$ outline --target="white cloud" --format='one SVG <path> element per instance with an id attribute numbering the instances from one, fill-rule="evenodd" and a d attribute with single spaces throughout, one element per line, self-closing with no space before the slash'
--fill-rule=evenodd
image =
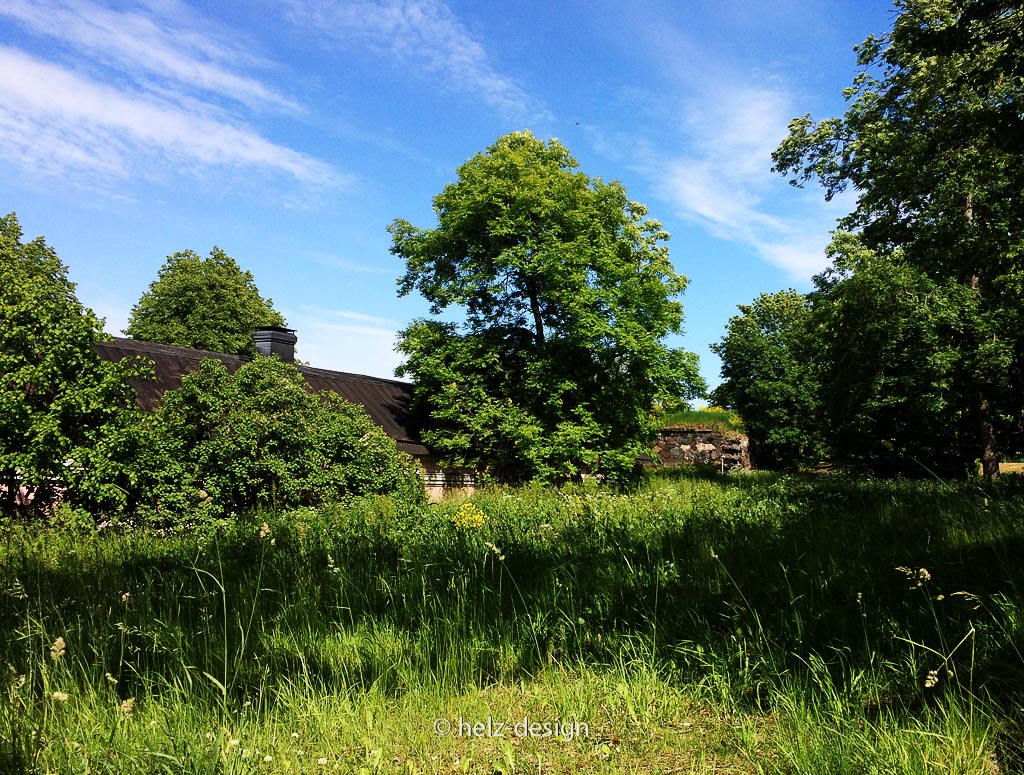
<path id="1" fill-rule="evenodd" d="M 306 316 L 314 316 L 319 319 L 327 318 L 358 321 L 364 323 L 377 324 L 388 327 L 392 331 L 400 325 L 392 320 L 354 311 L 325 309 L 325 308 L 310 306 L 303 306 L 300 313 Z"/>
<path id="2" fill-rule="evenodd" d="M 769 263 L 785 270 L 798 278 L 805 279 L 823 270 L 828 263 L 825 257 L 825 249 L 831 237 L 827 232 L 818 234 L 814 229 L 805 234 L 795 235 L 790 241 L 773 243 L 763 243 L 755 240 L 753 244 L 761 258 Z"/>
<path id="3" fill-rule="evenodd" d="M 150 95 L 100 83 L 64 67 L 33 57 L 16 49 L 0 46 L 0 72 L 4 72 L 4 111 L 0 116 L 0 146 L 7 158 L 32 171 L 53 175 L 76 170 L 118 176 L 153 174 L 156 169 L 215 166 L 252 169 L 289 176 L 299 183 L 326 186 L 342 183 L 345 178 L 324 162 L 267 140 L 251 128 L 231 124 L 218 118 Z"/>
<path id="4" fill-rule="evenodd" d="M 746 238 L 763 229 L 782 229 L 782 223 L 762 208 L 762 194 L 767 183 L 772 182 L 770 154 L 785 134 L 788 99 L 785 94 L 771 88 L 739 87 L 728 84 L 714 89 L 703 88 L 684 102 L 682 109 L 683 138 L 689 153 L 661 166 L 665 172 L 662 188 L 676 203 L 694 216 Z"/>
<path id="5" fill-rule="evenodd" d="M 332 314 L 337 318 L 359 321 L 366 323 L 375 323 L 392 327 L 398 325 L 394 321 L 370 315 L 354 312 L 340 311 L 336 311 Z"/>
<path id="6" fill-rule="evenodd" d="M 395 276 L 398 270 L 397 266 L 386 266 L 369 264 L 326 253 L 308 253 L 315 262 L 323 266 L 364 274 L 383 274 Z"/>
<path id="7" fill-rule="evenodd" d="M 796 280 L 805 280 L 828 265 L 824 250 L 837 216 L 846 212 L 835 202 L 828 206 L 821 196 L 794 192 L 772 168 L 771 154 L 787 134 L 790 118 L 802 112 L 791 77 L 770 63 L 737 57 L 731 47 L 717 47 L 704 35 L 685 28 L 662 3 L 641 4 L 635 13 L 619 17 L 623 36 L 644 36 L 643 56 L 652 73 L 664 80 L 655 80 L 645 94 L 631 96 L 642 109 L 658 111 L 651 130 L 636 135 L 598 138 L 596 143 L 601 152 L 617 158 L 650 181 L 657 195 L 680 217 L 695 223 L 714 237 L 743 245 L 766 262 L 787 271 Z M 718 10 L 722 14 L 749 12 L 727 3 Z"/>
<path id="8" fill-rule="evenodd" d="M 495 70 L 483 45 L 475 39 L 442 0 L 360 0 L 342 3 L 323 3 L 316 0 L 295 0 L 291 4 L 293 20 L 301 26 L 328 36 L 334 45 L 366 51 L 421 74 L 437 75 L 445 87 L 463 93 L 477 96 L 485 103 L 508 117 L 538 121 L 549 120 L 550 113 L 537 103 L 521 86 Z"/>
<path id="9" fill-rule="evenodd" d="M 659 195 L 671 204 L 680 216 L 696 222 L 714 236 L 749 245 L 763 260 L 790 273 L 795 279 L 806 279 L 828 265 L 824 250 L 839 211 L 835 203 L 827 205 L 821 197 L 797 197 L 785 185 L 781 177 L 771 171 L 771 153 L 786 135 L 788 122 L 794 111 L 790 94 L 773 84 L 761 86 L 749 83 L 742 86 L 719 79 L 713 89 L 701 84 L 690 84 L 691 92 L 681 107 L 679 146 L 687 150 L 678 152 L 648 152 L 642 168 L 652 180 Z M 784 192 L 789 206 L 782 208 L 775 204 L 780 192 Z"/>
<path id="10" fill-rule="evenodd" d="M 357 312 L 304 308 L 297 313 L 284 311 L 290 326 L 297 330 L 297 357 L 314 367 L 365 375 L 394 379 L 394 369 L 401 363 L 401 356 L 394 350 L 398 328 L 384 325 L 356 325 L 334 322 L 339 319 L 349 319 L 366 323 L 378 322 L 385 324 L 392 322 Z"/>
<path id="11" fill-rule="evenodd" d="M 788 122 L 792 116 L 791 97 L 785 91 L 771 85 L 739 85 L 733 82 L 702 90 L 685 104 L 685 120 L 691 136 L 699 148 L 719 163 L 725 164 L 730 177 L 763 175 L 769 172 L 772 152 L 786 135 Z"/>
<path id="12" fill-rule="evenodd" d="M 724 238 L 749 240 L 761 229 L 779 230 L 783 225 L 778 219 L 759 210 L 760 199 L 736 174 L 730 174 L 726 163 L 714 158 L 698 158 L 684 157 L 664 163 L 657 187 L 660 195 L 676 204 L 687 216 L 701 222 L 711 231 Z"/>
<path id="13" fill-rule="evenodd" d="M 119 67 L 124 74 L 137 80 L 144 74 L 189 88 L 223 96 L 253 108 L 268 108 L 298 113 L 301 109 L 296 102 L 255 79 L 231 70 L 232 66 L 259 64 L 258 60 L 237 49 L 224 37 L 202 32 L 167 16 L 148 16 L 136 12 L 112 10 L 81 0 L 70 3 L 59 0 L 6 0 L 0 7 L 0 14 L 18 22 L 35 33 L 53 37 L 105 64 Z"/>

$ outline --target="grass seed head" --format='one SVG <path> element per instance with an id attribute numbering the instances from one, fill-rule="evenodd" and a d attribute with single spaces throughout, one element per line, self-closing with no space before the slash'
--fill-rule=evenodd
<path id="1" fill-rule="evenodd" d="M 50 658 L 55 662 L 64 656 L 66 648 L 65 640 L 61 637 L 57 637 L 50 649 Z"/>

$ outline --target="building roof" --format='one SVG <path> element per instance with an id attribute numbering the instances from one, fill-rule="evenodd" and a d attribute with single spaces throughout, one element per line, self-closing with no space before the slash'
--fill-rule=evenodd
<path id="1" fill-rule="evenodd" d="M 409 413 L 412 385 L 405 382 L 302 366 L 296 366 L 314 392 L 329 391 L 336 393 L 346 400 L 362 406 L 374 422 L 382 428 L 388 436 L 395 440 L 400 450 L 418 456 L 429 455 L 429 450 L 421 442 L 410 421 Z M 153 361 L 154 379 L 134 381 L 140 407 L 147 411 L 155 411 L 165 391 L 180 387 L 183 377 L 197 370 L 202 359 L 215 359 L 224 363 L 229 372 L 233 372 L 252 358 L 123 338 L 115 338 L 111 341 L 96 343 L 95 348 L 102 359 L 115 362 L 130 356 L 142 356 Z"/>

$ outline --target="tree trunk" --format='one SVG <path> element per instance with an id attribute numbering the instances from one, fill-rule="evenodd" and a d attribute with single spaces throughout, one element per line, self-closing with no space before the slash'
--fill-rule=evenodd
<path id="1" fill-rule="evenodd" d="M 991 418 L 991 409 L 990 404 L 983 391 L 978 389 L 976 402 L 978 440 L 981 452 L 982 472 L 987 481 L 991 481 L 999 476 L 999 462 L 997 450 L 995 430 Z"/>
<path id="2" fill-rule="evenodd" d="M 991 420 L 991 408 L 990 403 L 983 389 L 979 387 L 976 394 L 976 403 L 978 440 L 981 452 L 982 472 L 986 480 L 991 482 L 999 476 L 999 462 L 996 444 L 995 430 Z M 973 291 L 980 294 L 980 277 L 975 273 L 971 279 L 970 286 Z M 971 225 L 973 219 L 972 204 L 972 197 L 968 196 L 966 215 L 968 224 Z"/>
<path id="3" fill-rule="evenodd" d="M 544 328 L 534 278 L 529 278 L 526 283 L 527 290 L 529 297 L 531 311 L 534 319 L 536 343 L 539 347 L 543 347 L 545 341 Z"/>

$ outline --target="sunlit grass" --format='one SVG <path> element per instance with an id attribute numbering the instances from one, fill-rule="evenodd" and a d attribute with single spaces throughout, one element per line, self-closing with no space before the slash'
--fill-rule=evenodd
<path id="1" fill-rule="evenodd" d="M 742 421 L 735 412 L 711 407 L 713 408 L 683 409 L 666 413 L 660 420 L 661 426 L 667 428 L 680 428 L 709 429 L 724 433 L 745 433 Z"/>
<path id="2" fill-rule="evenodd" d="M 1011 772 L 1019 749 L 1024 641 L 1021 486 L 789 478 L 763 474 L 732 477 L 677 471 L 659 475 L 634 494 L 617 494 L 597 487 L 487 491 L 465 502 L 418 508 L 379 498 L 346 509 L 290 511 L 161 535 L 133 530 L 6 524 L 0 550 L 0 772 L 654 772 Z M 585 723 L 588 732 L 567 739 L 513 734 L 521 720 Z M 511 724 L 513 735 L 438 734 L 433 722 L 487 722 Z"/>

